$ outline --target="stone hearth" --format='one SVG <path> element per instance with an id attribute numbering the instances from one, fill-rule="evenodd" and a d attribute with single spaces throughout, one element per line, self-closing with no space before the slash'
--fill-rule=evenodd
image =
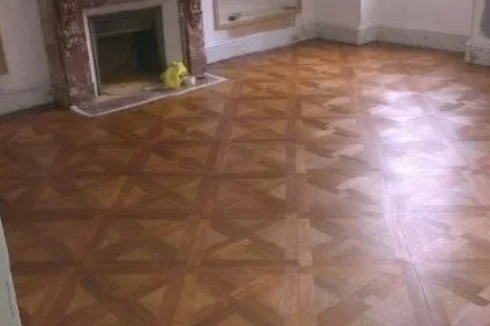
<path id="1" fill-rule="evenodd" d="M 161 5 L 170 1 L 176 1 L 176 14 L 179 18 L 179 29 L 171 31 L 179 34 L 182 46 L 182 56 L 184 61 L 194 75 L 204 75 L 206 68 L 206 59 L 204 49 L 204 40 L 201 4 L 201 0 L 38 0 L 50 67 L 52 81 L 56 100 L 64 106 L 85 105 L 95 102 L 97 96 L 96 83 L 94 83 L 94 75 L 93 60 L 90 47 L 89 29 L 87 27 L 87 13 L 99 9 L 128 5 L 142 6 Z"/>

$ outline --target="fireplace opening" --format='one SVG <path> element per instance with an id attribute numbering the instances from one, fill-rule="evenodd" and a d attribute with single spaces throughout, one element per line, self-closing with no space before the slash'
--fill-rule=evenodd
<path id="1" fill-rule="evenodd" d="M 90 40 L 92 48 L 97 87 L 97 92 L 100 97 L 116 97 L 130 95 L 141 91 L 158 83 L 158 77 L 165 68 L 166 64 L 161 7 L 155 7 L 139 10 L 125 11 L 89 17 Z"/>

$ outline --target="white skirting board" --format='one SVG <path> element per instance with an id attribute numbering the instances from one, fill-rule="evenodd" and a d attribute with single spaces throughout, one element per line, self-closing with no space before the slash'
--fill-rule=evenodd
<path id="1" fill-rule="evenodd" d="M 207 62 L 209 63 L 213 63 L 235 57 L 252 53 L 264 51 L 293 44 L 299 41 L 317 38 L 318 36 L 316 24 L 309 26 L 305 26 L 301 30 L 301 32 L 298 31 L 298 27 L 292 27 L 275 31 L 264 32 L 232 40 L 206 48 Z"/>
<path id="2" fill-rule="evenodd" d="M 458 35 L 432 31 L 412 30 L 383 26 L 376 26 L 365 28 L 358 28 L 350 26 L 326 25 L 319 25 L 319 33 L 322 38 L 327 40 L 331 40 L 360 45 L 378 41 L 429 48 L 458 52 L 464 52 L 466 47 L 468 36 L 462 35 Z"/>
<path id="3" fill-rule="evenodd" d="M 319 25 L 319 33 L 321 38 L 327 40 L 335 41 L 352 44 L 361 45 L 371 43 L 378 40 L 377 32 L 378 34 L 378 27 L 358 28 L 351 26 L 329 25 Z"/>
<path id="4" fill-rule="evenodd" d="M 471 43 L 468 43 L 466 47 L 465 58 L 466 62 L 468 63 L 486 66 L 490 66 L 490 45 L 486 46 L 479 45 L 475 45 Z"/>
<path id="5" fill-rule="evenodd" d="M 50 82 L 43 83 L 20 88 L 13 88 L 4 90 L 0 89 L 0 115 L 16 111 L 51 102 L 53 99 L 52 88 Z"/>

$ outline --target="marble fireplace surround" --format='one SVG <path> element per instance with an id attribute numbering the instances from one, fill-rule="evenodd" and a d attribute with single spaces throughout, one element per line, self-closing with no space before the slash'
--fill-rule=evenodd
<path id="1" fill-rule="evenodd" d="M 55 98 L 62 106 L 86 105 L 96 100 L 96 90 L 93 80 L 89 45 L 84 20 L 84 11 L 105 6 L 150 2 L 146 0 L 38 0 L 43 30 L 50 68 L 51 77 Z M 206 68 L 206 59 L 204 45 L 203 22 L 201 6 L 201 0 L 177 0 L 183 56 L 186 64 L 194 75 L 204 75 Z"/>

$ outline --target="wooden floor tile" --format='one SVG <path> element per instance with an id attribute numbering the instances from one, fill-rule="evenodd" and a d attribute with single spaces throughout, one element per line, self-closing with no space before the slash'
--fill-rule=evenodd
<path id="1" fill-rule="evenodd" d="M 326 325 L 379 326 L 489 326 L 490 314 L 490 196 L 489 69 L 465 65 L 457 54 L 385 44 L 371 44 L 362 47 L 314 40 L 275 50 L 232 59 L 209 66 L 210 71 L 230 80 L 180 97 L 166 99 L 92 120 L 55 107 L 29 111 L 0 118 L 0 201 L 21 313 L 24 326 L 259 326 L 319 326 Z"/>
<path id="2" fill-rule="evenodd" d="M 477 262 L 488 261 L 490 256 L 490 220 L 486 214 L 466 214 L 446 212 L 420 212 L 418 213 L 411 213 L 401 216 L 401 223 L 404 228 L 407 239 L 409 243 L 411 254 L 416 260 L 434 262 L 438 261 L 449 262 Z"/>
<path id="3" fill-rule="evenodd" d="M 183 294 L 178 309 L 177 322 L 183 325 L 244 325 L 274 325 L 279 326 L 292 325 L 297 315 L 298 299 L 299 277 L 285 272 L 276 272 L 266 269 L 241 269 L 241 270 L 221 268 L 219 269 L 209 269 L 194 273 L 190 273 L 185 276 Z"/>
<path id="4" fill-rule="evenodd" d="M 457 267 L 442 264 L 437 266 L 426 268 L 420 267 L 421 273 L 423 280 L 433 318 L 434 324 L 443 325 L 487 325 L 490 315 L 490 299 L 489 290 L 490 274 L 488 271 L 488 265 L 486 268 L 478 265 Z"/>
<path id="5" fill-rule="evenodd" d="M 373 265 L 360 268 L 344 266 L 334 266 L 312 270 L 301 274 L 300 279 L 300 313 L 302 325 L 364 325 L 368 326 L 387 325 L 430 325 L 431 321 L 423 299 L 419 292 L 421 288 L 417 282 L 403 266 L 393 265 Z"/>

